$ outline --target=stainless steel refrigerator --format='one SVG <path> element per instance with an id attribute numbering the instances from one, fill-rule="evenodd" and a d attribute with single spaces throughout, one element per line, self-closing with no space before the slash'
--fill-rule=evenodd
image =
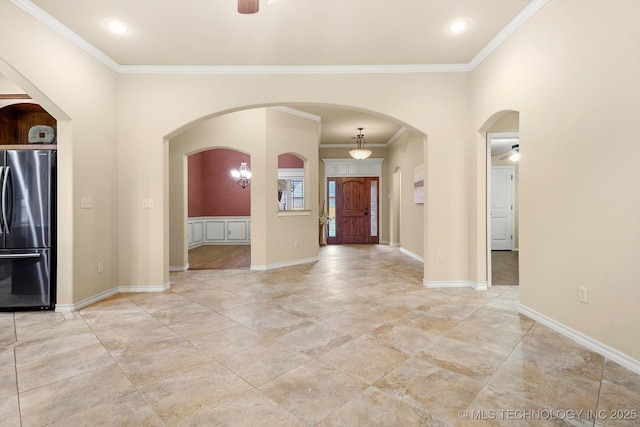
<path id="1" fill-rule="evenodd" d="M 55 308 L 55 248 L 56 150 L 0 150 L 0 311 L 29 310 L 46 310 Z"/>

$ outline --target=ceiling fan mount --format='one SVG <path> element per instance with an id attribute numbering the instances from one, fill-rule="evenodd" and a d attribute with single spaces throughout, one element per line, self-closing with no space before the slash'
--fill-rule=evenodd
<path id="1" fill-rule="evenodd" d="M 259 0 L 238 0 L 238 12 L 242 14 L 253 14 L 258 12 L 259 10 Z"/>

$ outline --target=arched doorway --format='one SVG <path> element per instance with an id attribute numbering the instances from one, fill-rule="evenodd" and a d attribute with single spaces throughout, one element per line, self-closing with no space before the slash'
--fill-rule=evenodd
<path id="1" fill-rule="evenodd" d="M 519 151 L 520 147 L 519 128 L 519 115 L 517 111 L 508 110 L 497 113 L 487 120 L 483 129 L 486 134 L 486 149 L 487 153 L 486 172 L 487 240 L 487 276 L 488 286 L 497 285 L 519 285 L 519 229 L 518 224 L 519 212 Z"/>

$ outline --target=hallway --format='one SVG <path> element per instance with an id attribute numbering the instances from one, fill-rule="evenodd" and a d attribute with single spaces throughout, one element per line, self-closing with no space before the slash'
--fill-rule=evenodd
<path id="1" fill-rule="evenodd" d="M 467 288 L 429 289 L 422 286 L 423 264 L 401 253 L 398 248 L 380 245 L 323 246 L 318 263 L 267 271 L 233 270 L 197 270 L 171 274 L 172 290 L 162 293 L 123 293 L 73 313 L 38 312 L 0 313 L 0 415 L 4 426 L 176 426 L 180 425 L 289 426 L 383 425 L 388 426 L 467 425 L 466 414 L 495 411 L 497 424 L 508 423 L 504 410 L 545 411 L 634 409 L 640 407 L 640 376 L 517 313 L 519 289 L 513 286 L 497 286 L 483 292 Z M 611 420 L 599 419 L 604 426 Z"/>

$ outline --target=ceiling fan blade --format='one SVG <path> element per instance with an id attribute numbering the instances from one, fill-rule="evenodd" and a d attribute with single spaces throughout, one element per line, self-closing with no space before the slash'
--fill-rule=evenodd
<path id="1" fill-rule="evenodd" d="M 259 0 L 238 0 L 238 12 L 242 14 L 250 14 L 257 13 L 259 10 Z"/>

